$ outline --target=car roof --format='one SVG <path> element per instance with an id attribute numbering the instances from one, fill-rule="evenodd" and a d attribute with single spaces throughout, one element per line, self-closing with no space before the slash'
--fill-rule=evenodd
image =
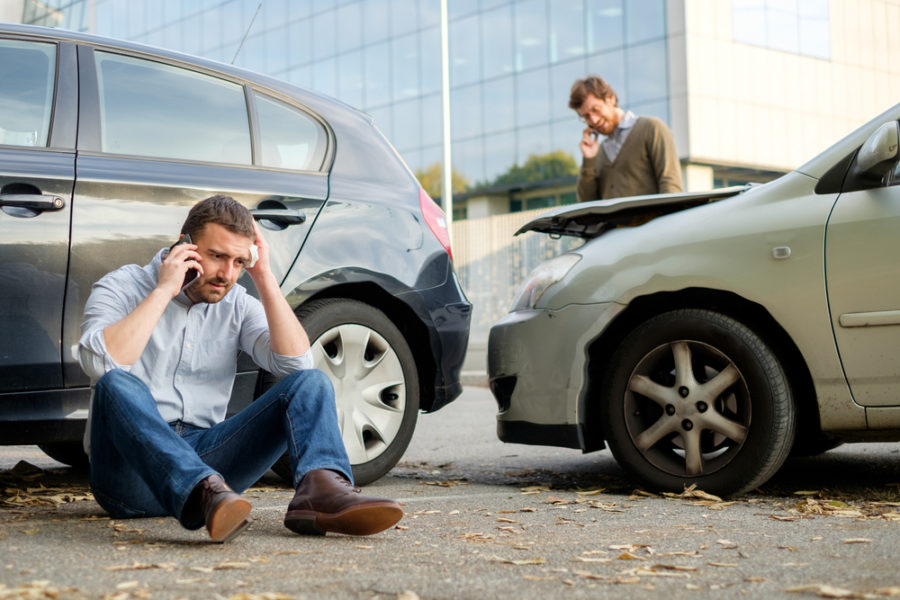
<path id="1" fill-rule="evenodd" d="M 125 51 L 164 59 L 217 72 L 264 87 L 290 97 L 317 111 L 323 109 L 327 111 L 344 110 L 366 116 L 368 120 L 373 121 L 367 114 L 335 98 L 294 85 L 277 78 L 241 67 L 185 53 L 140 43 L 92 34 L 42 26 L 0 23 L 0 36 L 17 35 L 33 38 L 44 38 L 52 42 L 65 41 L 88 44 L 100 48 Z"/>

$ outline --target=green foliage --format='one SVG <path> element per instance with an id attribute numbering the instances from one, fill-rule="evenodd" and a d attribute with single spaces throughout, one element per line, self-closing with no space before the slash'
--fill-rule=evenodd
<path id="1" fill-rule="evenodd" d="M 430 197 L 434 198 L 438 198 L 442 197 L 442 165 L 439 163 L 434 163 L 423 170 L 419 169 L 415 170 L 414 174 Z M 451 186 L 454 194 L 462 193 L 468 190 L 470 186 L 469 181 L 460 173 L 454 168 L 451 173 Z"/>
<path id="2" fill-rule="evenodd" d="M 496 186 L 509 185 L 555 179 L 578 174 L 578 166 L 574 158 L 563 150 L 557 150 L 541 155 L 530 155 L 523 165 L 514 164 L 507 172 L 500 175 L 491 183 Z"/>

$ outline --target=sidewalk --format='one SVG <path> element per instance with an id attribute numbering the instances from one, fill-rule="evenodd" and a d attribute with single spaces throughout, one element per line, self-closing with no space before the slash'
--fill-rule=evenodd
<path id="1" fill-rule="evenodd" d="M 461 374 L 461 381 L 464 386 L 475 386 L 488 387 L 487 366 L 487 351 L 485 342 L 470 341 Z"/>

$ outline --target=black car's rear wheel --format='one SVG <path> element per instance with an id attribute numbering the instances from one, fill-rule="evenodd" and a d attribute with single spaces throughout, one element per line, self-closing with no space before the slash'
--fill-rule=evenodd
<path id="1" fill-rule="evenodd" d="M 71 442 L 59 442 L 38 444 L 39 448 L 52 459 L 78 469 L 87 469 L 88 465 L 88 458 L 81 441 L 75 441 Z"/>
<path id="2" fill-rule="evenodd" d="M 419 385 L 416 365 L 411 351 L 401 332 L 382 311 L 359 301 L 346 299 L 324 299 L 311 302 L 302 308 L 298 315 L 310 339 L 315 367 L 325 372 L 334 384 L 339 425 L 357 485 L 364 485 L 378 479 L 396 465 L 411 440 L 415 427 L 419 405 Z M 291 480 L 289 461 L 285 454 L 272 469 L 287 480 Z M 262 373 L 260 391 L 268 389 L 275 380 L 269 373 Z"/>
<path id="3" fill-rule="evenodd" d="M 731 494 L 755 488 L 774 474 L 790 452 L 795 430 L 795 410 L 786 376 L 773 352 L 751 329 L 726 315 L 706 310 L 677 310 L 651 318 L 628 335 L 614 354 L 601 389 L 605 390 L 604 433 L 614 455 L 623 467 L 652 489 L 680 491 L 691 483 L 710 493 Z"/>

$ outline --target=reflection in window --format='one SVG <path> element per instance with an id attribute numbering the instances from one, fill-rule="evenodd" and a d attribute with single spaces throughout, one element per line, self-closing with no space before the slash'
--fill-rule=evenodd
<path id="1" fill-rule="evenodd" d="M 451 139 L 455 140 L 481 134 L 482 133 L 481 112 L 482 102 L 480 85 L 474 85 L 452 91 L 450 100 L 451 110 L 451 126 L 452 132 Z"/>
<path id="2" fill-rule="evenodd" d="M 390 90 L 389 47 L 387 42 L 367 48 L 364 55 L 365 77 L 365 107 L 381 106 L 391 101 Z"/>
<path id="3" fill-rule="evenodd" d="M 412 34 L 401 38 L 397 38 L 392 41 L 393 79 L 393 99 L 396 101 L 417 96 L 419 92 L 419 76 L 418 34 Z"/>
<path id="4" fill-rule="evenodd" d="M 463 85 L 477 81 L 480 77 L 479 65 L 481 56 L 480 43 L 481 37 L 479 29 L 479 19 L 475 17 L 469 17 L 453 24 L 450 30 L 449 50 L 450 56 L 450 66 L 451 86 Z"/>
<path id="5" fill-rule="evenodd" d="M 421 127 L 420 104 L 416 99 L 404 102 L 393 104 L 393 109 L 394 121 L 398 123 L 402 123 L 402 126 L 396 127 L 390 140 L 395 147 L 401 152 L 408 149 L 417 147 L 421 145 Z"/>
<path id="6" fill-rule="evenodd" d="M 363 75 L 362 64 L 363 58 L 361 49 L 343 54 L 337 56 L 338 88 L 338 97 L 352 106 L 359 107 L 363 107 Z"/>
<path id="7" fill-rule="evenodd" d="M 626 43 L 631 44 L 658 38 L 665 36 L 665 9 L 663 0 L 629 0 L 626 5 Z"/>
<path id="8" fill-rule="evenodd" d="M 550 62 L 564 61 L 577 56 L 583 56 L 585 52 L 584 0 L 554 0 L 550 5 Z"/>
<path id="9" fill-rule="evenodd" d="M 549 59 L 547 23 L 547 5 L 546 0 L 524 0 L 515 5 L 515 38 L 516 43 L 515 68 L 519 71 L 546 65 Z"/>
<path id="10" fill-rule="evenodd" d="M 622 4 L 623 0 L 587 0 L 586 22 L 587 28 L 587 49 L 589 53 L 619 48 L 624 44 L 624 10 Z"/>
<path id="11" fill-rule="evenodd" d="M 486 82 L 483 87 L 484 123 L 484 133 L 488 133 L 512 129 L 515 125 L 515 111 L 511 108 L 515 107 L 515 95 L 512 75 Z"/>
<path id="12" fill-rule="evenodd" d="M 0 144 L 20 146 L 45 146 L 47 142 L 53 100 L 56 52 L 56 45 L 5 40 L 0 42 L 0 79 L 3 83 L 0 93 Z"/>
<path id="13" fill-rule="evenodd" d="M 160 63 L 97 51 L 96 55 L 100 97 L 102 150 L 109 153 L 240 164 L 251 164 L 250 131 L 242 86 Z"/>
<path id="14" fill-rule="evenodd" d="M 830 58 L 830 32 L 828 0 L 803 0 L 775 3 L 758 0 L 733 0 L 733 35 L 735 41 L 818 58 L 826 59 Z"/>
<path id="15" fill-rule="evenodd" d="M 487 79 L 508 74 L 513 71 L 513 42 L 512 19 L 512 5 L 507 5 L 482 14 L 482 29 L 490 34 L 484 36 L 482 57 L 483 63 L 483 71 L 482 78 Z"/>
<path id="16" fill-rule="evenodd" d="M 667 59 L 665 41 L 658 41 L 627 47 L 626 54 L 627 102 L 633 104 L 652 99 L 663 98 L 667 93 Z"/>
<path id="17" fill-rule="evenodd" d="M 547 121 L 550 113 L 549 74 L 548 69 L 544 68 L 521 74 L 516 77 L 516 119 L 519 126 L 532 124 Z"/>
<path id="18" fill-rule="evenodd" d="M 297 170 L 319 170 L 322 165 L 326 147 L 326 135 L 322 126 L 304 113 L 281 102 L 255 93 L 261 148 L 260 161 L 261 166 Z"/>

